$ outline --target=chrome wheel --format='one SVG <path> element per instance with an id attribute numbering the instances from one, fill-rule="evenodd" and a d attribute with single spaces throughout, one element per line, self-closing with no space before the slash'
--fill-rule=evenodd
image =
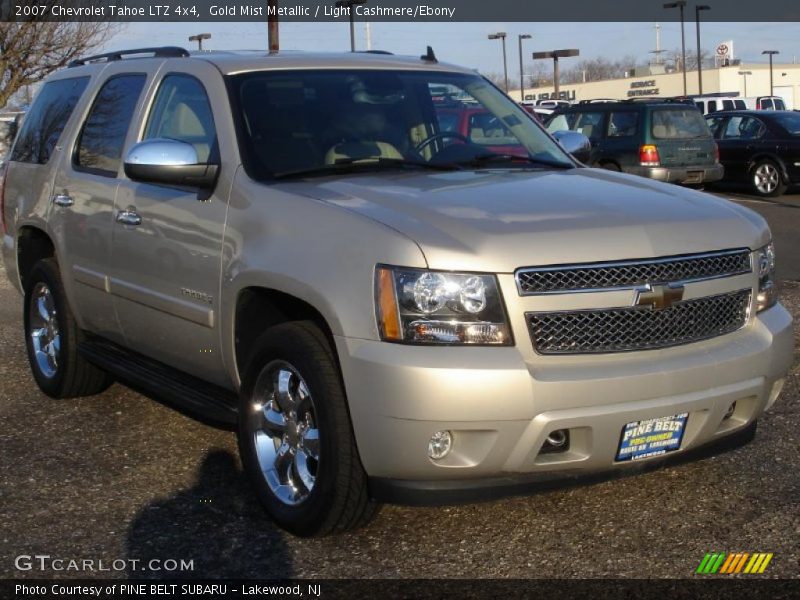
<path id="1" fill-rule="evenodd" d="M 277 360 L 267 364 L 258 376 L 252 398 L 252 420 L 255 450 L 260 469 L 272 493 L 283 503 L 290 506 L 298 505 L 308 498 L 315 486 L 320 458 L 320 445 L 314 403 L 307 385 L 296 369 L 287 362 Z"/>
<path id="2" fill-rule="evenodd" d="M 57 374 L 59 365 L 61 342 L 58 321 L 58 317 L 52 293 L 46 283 L 38 282 L 33 290 L 29 307 L 29 333 L 36 362 L 39 370 L 46 378 L 51 379 Z"/>
<path id="3" fill-rule="evenodd" d="M 777 189 L 780 184 L 780 175 L 777 168 L 771 163 L 765 162 L 757 166 L 753 174 L 753 183 L 757 191 L 762 194 L 767 195 L 771 194 Z"/>

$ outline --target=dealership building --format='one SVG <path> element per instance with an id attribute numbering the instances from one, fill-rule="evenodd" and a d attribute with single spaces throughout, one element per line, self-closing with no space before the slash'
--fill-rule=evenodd
<path id="1" fill-rule="evenodd" d="M 640 97 L 668 97 L 684 95 L 683 74 L 679 72 L 664 73 L 662 66 L 637 68 L 629 77 L 574 84 L 561 84 L 557 96 L 553 86 L 541 86 L 525 90 L 525 101 L 559 98 L 575 102 L 594 99 L 622 99 Z M 703 93 L 715 93 L 736 96 L 761 96 L 770 95 L 770 69 L 768 64 L 743 63 L 735 65 L 715 68 L 703 68 L 702 73 Z M 783 97 L 788 109 L 800 109 L 800 64 L 773 64 L 773 83 L 774 95 Z M 698 72 L 686 71 L 687 95 L 695 95 L 699 93 Z M 513 99 L 520 100 L 519 89 L 508 92 Z"/>

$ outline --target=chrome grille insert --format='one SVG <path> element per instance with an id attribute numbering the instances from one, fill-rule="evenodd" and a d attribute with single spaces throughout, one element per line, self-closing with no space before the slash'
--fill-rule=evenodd
<path id="1" fill-rule="evenodd" d="M 727 251 L 654 259 L 623 261 L 610 263 L 593 263 L 548 267 L 519 269 L 515 275 L 520 295 L 632 288 L 640 285 L 671 282 L 684 282 L 732 276 L 751 272 L 750 251 L 746 248 Z"/>
<path id="2" fill-rule="evenodd" d="M 526 313 L 534 348 L 540 354 L 565 354 L 608 353 L 663 348 L 690 343 L 731 333 L 743 327 L 747 322 L 751 297 L 751 289 L 745 289 L 724 294 L 699 298 L 680 302 L 662 310 L 640 307 L 631 307 L 553 312 Z"/>

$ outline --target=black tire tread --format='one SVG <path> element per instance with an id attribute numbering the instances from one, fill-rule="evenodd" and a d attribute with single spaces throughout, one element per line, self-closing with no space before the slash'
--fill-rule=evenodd
<path id="1" fill-rule="evenodd" d="M 101 393 L 113 383 L 111 375 L 86 360 L 77 352 L 78 345 L 83 339 L 83 332 L 79 329 L 65 292 L 59 271 L 58 263 L 55 258 L 46 258 L 36 263 L 30 273 L 26 290 L 26 297 L 37 282 L 44 280 L 65 310 L 60 311 L 60 334 L 67 337 L 62 343 L 62 351 L 61 362 L 64 369 L 56 386 L 47 388 L 40 385 L 40 389 L 53 398 L 62 399 L 89 396 Z M 27 300 L 24 308 L 27 312 Z M 32 364 L 31 369 L 37 368 Z"/>
<path id="2" fill-rule="evenodd" d="M 321 379 L 326 382 L 328 389 L 334 393 L 332 417 L 335 421 L 334 430 L 339 434 L 340 442 L 337 447 L 338 467 L 330 507 L 324 520 L 316 529 L 302 531 L 299 535 L 319 537 L 354 529 L 364 526 L 375 516 L 379 505 L 369 496 L 367 480 L 356 446 L 342 381 L 335 356 L 328 340 L 320 328 L 312 321 L 293 321 L 273 326 L 261 335 L 254 345 L 255 350 L 245 373 L 252 374 L 259 365 L 253 364 L 259 357 L 259 349 L 269 344 L 277 337 L 290 337 L 305 347 L 309 362 L 314 364 Z"/>

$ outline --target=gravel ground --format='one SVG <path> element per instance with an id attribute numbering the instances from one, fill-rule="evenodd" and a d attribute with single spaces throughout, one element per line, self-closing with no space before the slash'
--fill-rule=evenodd
<path id="1" fill-rule="evenodd" d="M 385 507 L 369 528 L 347 535 L 319 540 L 296 539 L 281 532 L 264 517 L 242 477 L 233 434 L 198 423 L 118 384 L 96 398 L 54 402 L 39 393 L 29 374 L 21 332 L 21 302 L 0 271 L 0 573 L 0 577 L 78 577 L 78 572 L 15 571 L 14 556 L 44 554 L 57 558 L 99 560 L 169 558 L 195 561 L 192 576 L 213 577 L 402 578 L 689 577 L 707 551 L 774 552 L 767 577 L 799 577 L 800 491 L 798 432 L 800 425 L 800 369 L 797 361 L 777 406 L 763 417 L 754 443 L 713 458 L 607 482 L 476 505 L 440 508 Z M 800 283 L 785 283 L 782 300 L 800 318 Z M 163 573 L 122 570 L 93 576 L 158 576 Z"/>

